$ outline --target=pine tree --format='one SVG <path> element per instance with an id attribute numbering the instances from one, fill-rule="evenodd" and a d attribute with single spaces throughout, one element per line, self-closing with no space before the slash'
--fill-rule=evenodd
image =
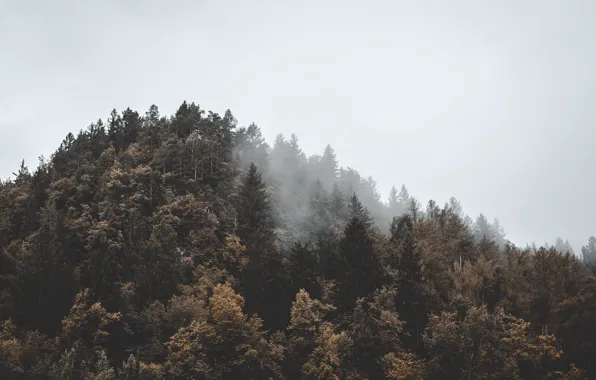
<path id="1" fill-rule="evenodd" d="M 340 187 L 338 183 L 334 183 L 329 202 L 329 208 L 331 216 L 335 221 L 342 220 L 346 215 L 345 196 Z"/>
<path id="2" fill-rule="evenodd" d="M 402 186 L 398 195 L 397 196 L 397 200 L 399 204 L 405 207 L 408 205 L 411 200 L 411 197 L 406 187 L 402 183 Z"/>
<path id="3" fill-rule="evenodd" d="M 370 229 L 370 220 L 366 211 L 359 202 L 357 197 L 353 195 L 351 205 L 352 217 L 346 226 L 344 232 L 344 236 L 339 243 L 337 278 L 337 304 L 340 311 L 352 308 L 356 299 L 360 297 L 364 297 L 369 295 L 386 280 L 384 271 L 374 246 L 374 241 Z"/>
<path id="4" fill-rule="evenodd" d="M 270 204 L 266 187 L 261 174 L 253 162 L 250 166 L 238 195 L 237 209 L 237 234 L 247 246 L 255 248 L 267 247 L 272 245 L 274 238 Z"/>
<path id="5" fill-rule="evenodd" d="M 283 326 L 287 319 L 286 313 L 280 305 L 290 304 L 285 291 L 287 287 L 287 277 L 285 264 L 276 246 L 276 241 L 271 214 L 271 210 L 267 191 L 255 164 L 251 163 L 238 197 L 237 214 L 238 222 L 237 233 L 247 247 L 248 265 L 244 268 L 243 283 L 246 299 L 247 309 L 252 313 L 256 312 L 263 318 L 267 327 L 279 328 Z"/>
<path id="6" fill-rule="evenodd" d="M 329 322 L 325 322 L 328 313 L 334 310 L 333 306 L 326 304 L 315 298 L 311 298 L 310 294 L 305 289 L 300 289 L 295 296 L 295 300 L 292 305 L 290 322 L 287 329 L 288 333 L 287 355 L 285 367 L 289 379 L 301 379 L 301 369 L 317 347 L 317 341 L 325 327 L 330 326 Z"/>
<path id="7" fill-rule="evenodd" d="M 118 152 L 124 148 L 124 129 L 123 122 L 121 116 L 117 113 L 116 109 L 113 109 L 108 120 L 108 137 L 110 142 Z"/>
<path id="8" fill-rule="evenodd" d="M 422 334 L 426 325 L 431 305 L 430 292 L 423 271 L 423 264 L 421 254 L 416 244 L 413 234 L 413 221 L 409 215 L 404 215 L 393 220 L 391 227 L 391 233 L 392 249 L 396 251 L 398 263 L 396 285 L 397 290 L 396 305 L 401 319 L 406 322 L 405 329 L 409 335 L 403 339 L 410 348 L 419 348 Z"/>
<path id="9" fill-rule="evenodd" d="M 593 265 L 596 264 L 596 237 L 592 236 L 588 239 L 588 244 L 582 247 L 581 252 L 582 250 L 582 258 L 585 263 Z"/>
<path id="10" fill-rule="evenodd" d="M 403 330 L 403 324 L 395 308 L 396 291 L 393 287 L 384 287 L 375 291 L 373 296 L 367 299 L 361 298 L 357 300 L 351 319 L 349 327 L 350 336 L 353 341 L 353 355 L 352 359 L 354 367 L 362 374 L 366 374 L 371 379 L 379 379 L 383 378 L 384 369 L 379 359 L 388 353 L 402 351 L 401 337 Z"/>
<path id="11" fill-rule="evenodd" d="M 280 363 L 283 356 L 283 347 L 269 340 L 261 328 L 262 321 L 256 316 L 248 316 L 243 312 L 244 302 L 242 297 L 235 293 L 229 283 L 215 285 L 208 303 L 209 316 L 208 320 L 194 320 L 186 326 L 179 329 L 170 341 L 166 367 L 168 371 L 168 378 L 179 379 L 195 378 L 200 379 L 257 379 L 278 378 L 280 374 Z"/>
<path id="12" fill-rule="evenodd" d="M 395 186 L 392 186 L 391 190 L 390 190 L 388 202 L 389 212 L 391 216 L 399 216 L 405 212 L 407 204 L 406 204 L 401 200 L 397 190 Z"/>
<path id="13" fill-rule="evenodd" d="M 329 199 L 325 190 L 320 180 L 317 180 L 313 186 L 310 197 L 309 207 L 311 216 L 310 217 L 311 228 L 313 229 L 311 236 L 315 236 L 320 231 L 326 231 L 329 227 L 331 221 L 331 217 L 329 214 Z"/>
<path id="14" fill-rule="evenodd" d="M 506 236 L 504 229 L 497 218 L 496 219 L 495 217 L 493 222 L 490 226 L 491 235 L 494 237 L 496 246 L 499 250 L 503 250 L 505 246 L 506 242 L 505 236 Z"/>
<path id="15" fill-rule="evenodd" d="M 440 214 L 440 209 L 436 202 L 433 200 L 429 200 L 428 205 L 427 203 L 426 215 L 429 219 L 433 220 L 437 220 L 439 218 Z"/>
<path id="16" fill-rule="evenodd" d="M 350 199 L 348 207 L 348 218 L 352 219 L 356 218 L 360 220 L 363 225 L 369 228 L 373 225 L 373 220 L 370 216 L 368 209 L 363 206 L 355 192 Z"/>
<path id="17" fill-rule="evenodd" d="M 199 106 L 194 103 L 188 104 L 185 100 L 178 109 L 172 119 L 171 126 L 172 132 L 176 134 L 177 137 L 181 138 L 185 138 L 198 128 L 204 112 Z"/>
<path id="18" fill-rule="evenodd" d="M 243 167 L 248 168 L 251 162 L 253 162 L 266 173 L 269 168 L 269 155 L 268 151 L 269 147 L 266 142 L 259 127 L 254 123 L 246 127 L 239 128 L 236 132 L 234 138 L 234 152 L 238 157 Z"/>
<path id="19" fill-rule="evenodd" d="M 291 283 L 290 294 L 295 294 L 302 288 L 315 298 L 322 299 L 322 280 L 319 268 L 319 263 L 318 256 L 311 243 L 304 244 L 296 243 L 292 250 L 290 258 L 290 273 Z"/>
<path id="20" fill-rule="evenodd" d="M 321 170 L 320 171 L 320 177 L 326 190 L 329 191 L 336 182 L 338 176 L 339 170 L 338 162 L 336 157 L 336 153 L 330 145 L 327 145 L 321 158 L 320 163 Z"/>
<path id="21" fill-rule="evenodd" d="M 414 198 L 410 196 L 410 201 L 409 199 L 407 210 L 408 208 L 408 213 L 411 217 L 413 222 L 415 222 L 419 220 L 423 216 L 420 203 Z"/>
<path id="22" fill-rule="evenodd" d="M 142 121 L 139 115 L 136 111 L 132 111 L 129 107 L 122 113 L 123 129 L 123 148 L 127 148 L 131 144 L 137 141 L 138 136 L 141 131 L 141 125 Z"/>
<path id="23" fill-rule="evenodd" d="M 477 218 L 475 224 L 474 234 L 474 238 L 477 243 L 483 240 L 484 236 L 485 237 L 490 240 L 493 240 L 493 235 L 491 231 L 490 225 L 486 217 L 481 213 Z"/>

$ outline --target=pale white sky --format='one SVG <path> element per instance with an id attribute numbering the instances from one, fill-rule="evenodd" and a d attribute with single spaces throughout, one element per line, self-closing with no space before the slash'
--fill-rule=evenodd
<path id="1" fill-rule="evenodd" d="M 596 233 L 596 206 L 593 201 L 596 129 L 596 1 L 502 1 L 422 1 L 327 1 L 239 0 L 167 1 L 118 0 L 92 2 L 73 0 L 0 0 L 0 177 L 7 178 L 23 157 L 34 168 L 39 154 L 50 155 L 68 132 L 75 132 L 112 111 L 130 107 L 143 113 L 154 102 L 164 114 L 173 112 L 184 99 L 220 113 L 229 107 L 242 125 L 257 122 L 270 143 L 277 133 L 296 133 L 306 153 L 320 153 L 328 142 L 335 148 L 341 162 L 375 178 L 385 198 L 390 186 L 404 184 L 423 204 L 431 198 L 443 204 L 451 195 L 459 199 L 468 214 L 499 218 L 509 238 L 518 243 L 569 238 L 576 249 Z"/>

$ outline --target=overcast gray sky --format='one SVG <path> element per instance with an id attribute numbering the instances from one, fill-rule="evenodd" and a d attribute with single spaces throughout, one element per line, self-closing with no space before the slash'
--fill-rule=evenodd
<path id="1" fill-rule="evenodd" d="M 510 239 L 519 244 L 534 241 L 540 244 L 561 235 L 577 248 L 596 232 L 596 206 L 594 199 L 596 152 L 596 1 L 544 1 L 422 1 L 331 1 L 235 0 L 160 1 L 134 0 L 90 1 L 0 0 L 0 177 L 7 178 L 23 158 L 34 167 L 40 154 L 50 155 L 69 131 L 75 132 L 101 117 L 105 119 L 112 108 L 130 107 L 144 113 L 153 102 L 169 115 L 185 99 L 217 112 L 230 108 L 241 124 L 258 123 L 270 143 L 277 133 L 296 133 L 306 153 L 320 153 L 328 142 L 334 147 L 343 166 L 351 166 L 376 179 L 384 198 L 391 186 L 404 184 L 424 204 L 431 198 L 441 203 L 454 195 L 473 218 L 482 212 L 491 219 L 498 216 Z"/>

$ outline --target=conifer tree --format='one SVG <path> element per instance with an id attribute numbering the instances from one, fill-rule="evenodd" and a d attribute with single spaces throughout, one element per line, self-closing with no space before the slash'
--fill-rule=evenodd
<path id="1" fill-rule="evenodd" d="M 423 264 L 421 254 L 416 244 L 413 234 L 413 222 L 411 217 L 407 214 L 394 219 L 391 226 L 392 240 L 392 249 L 396 250 L 398 263 L 396 285 L 396 306 L 402 320 L 406 322 L 404 329 L 410 334 L 404 338 L 406 344 L 411 348 L 419 348 L 421 341 L 421 337 L 427 322 L 431 304 L 429 286 L 426 282 L 423 270 Z"/>
<path id="2" fill-rule="evenodd" d="M 304 244 L 296 243 L 292 249 L 290 260 L 290 274 L 291 284 L 290 293 L 297 293 L 300 289 L 304 289 L 310 295 L 317 299 L 321 299 L 322 295 L 322 280 L 319 268 L 319 263 L 318 256 L 311 243 Z"/>
<path id="3" fill-rule="evenodd" d="M 291 315 L 290 322 L 287 329 L 288 333 L 287 354 L 285 369 L 290 379 L 301 379 L 301 370 L 304 365 L 317 346 L 317 340 L 323 332 L 321 331 L 331 324 L 325 321 L 327 314 L 335 309 L 333 306 L 326 304 L 315 298 L 311 298 L 310 294 L 305 290 L 301 288 L 296 295 L 291 310 Z"/>
<path id="4" fill-rule="evenodd" d="M 188 325 L 178 330 L 170 340 L 168 357 L 166 362 L 169 378 L 176 379 L 196 378 L 203 379 L 262 379 L 279 377 L 280 365 L 283 355 L 283 348 L 267 338 L 261 328 L 261 320 L 256 316 L 247 316 L 243 311 L 244 301 L 242 297 L 235 293 L 229 283 L 216 285 L 208 303 L 209 316 L 207 320 L 194 320 Z"/>
<path id="5" fill-rule="evenodd" d="M 358 299 L 350 320 L 349 334 L 353 342 L 352 359 L 354 367 L 362 374 L 366 374 L 371 379 L 383 378 L 384 367 L 379 359 L 391 352 L 398 352 L 402 350 L 401 337 L 403 330 L 403 324 L 395 308 L 396 293 L 394 288 L 383 287 L 377 290 L 372 297 Z"/>
<path id="6" fill-rule="evenodd" d="M 337 306 L 340 311 L 352 308 L 357 298 L 368 296 L 386 280 L 384 271 L 374 246 L 374 241 L 370 229 L 371 221 L 366 210 L 361 205 L 355 194 L 351 199 L 350 210 L 352 216 L 345 228 L 343 237 L 339 243 L 337 281 Z"/>
<path id="7" fill-rule="evenodd" d="M 477 243 L 481 241 L 485 238 L 489 240 L 494 240 L 494 237 L 491 231 L 490 225 L 486 217 L 481 213 L 477 218 L 475 224 L 474 234 L 474 238 Z"/>
<path id="8" fill-rule="evenodd" d="M 397 196 L 397 200 L 399 204 L 403 206 L 407 206 L 411 200 L 411 197 L 406 187 L 402 183 L 402 186 L 398 195 Z"/>
<path id="9" fill-rule="evenodd" d="M 406 211 L 406 205 L 401 201 L 397 190 L 393 185 L 390 191 L 388 200 L 388 204 L 390 215 L 395 216 L 399 216 Z"/>
<path id="10" fill-rule="evenodd" d="M 113 109 L 108 120 L 108 137 L 111 144 L 113 145 L 117 152 L 124 148 L 124 129 L 123 122 L 121 116 L 117 113 L 116 109 Z"/>
<path id="11" fill-rule="evenodd" d="M 321 158 L 320 165 L 321 167 L 320 178 L 322 178 L 323 184 L 326 190 L 329 191 L 336 182 L 338 176 L 339 170 L 338 162 L 336 157 L 336 153 L 330 145 L 327 145 Z"/>
<path id="12" fill-rule="evenodd" d="M 286 297 L 287 281 L 286 267 L 276 245 L 276 239 L 274 231 L 269 200 L 265 185 L 254 163 L 250 165 L 242 187 L 239 192 L 237 209 L 238 221 L 237 233 L 247 248 L 248 263 L 244 270 L 243 285 L 246 298 L 247 310 L 252 313 L 256 312 L 263 318 L 267 327 L 281 328 L 287 319 L 286 312 L 278 306 L 290 303 Z"/>
<path id="13" fill-rule="evenodd" d="M 582 246 L 581 252 L 582 250 L 582 258 L 585 263 L 593 265 L 596 264 L 596 237 L 592 236 L 591 236 L 588 241 L 588 245 Z"/>
<path id="14" fill-rule="evenodd" d="M 346 209 L 345 200 L 345 196 L 340 187 L 338 183 L 334 183 L 332 191 L 330 196 L 329 207 L 330 212 L 331 216 L 335 221 L 343 219 L 345 216 Z"/>
<path id="15" fill-rule="evenodd" d="M 348 218 L 352 219 L 356 218 L 360 220 L 362 224 L 369 228 L 373 225 L 373 220 L 370 216 L 368 209 L 365 208 L 360 201 L 357 195 L 354 192 L 348 205 Z"/>
<path id="16" fill-rule="evenodd" d="M 141 126 L 142 120 L 137 112 L 128 108 L 122 113 L 123 129 L 123 136 L 124 148 L 137 141 L 138 136 L 141 131 Z"/>

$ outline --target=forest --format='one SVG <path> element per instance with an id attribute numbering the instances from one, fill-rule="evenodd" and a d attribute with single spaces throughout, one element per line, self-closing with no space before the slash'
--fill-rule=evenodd
<path id="1" fill-rule="evenodd" d="M 240 126 L 229 109 L 222 115 L 185 101 L 172 116 L 162 116 L 155 104 L 144 114 L 126 108 L 75 133 L 69 133 L 49 159 L 42 158 L 31 172 L 24 161 L 11 178 L 0 182 L 0 379 L 83 379 L 88 380 L 235 379 L 596 379 L 596 237 L 590 237 L 580 253 L 574 253 L 567 241 L 559 238 L 554 245 L 517 246 L 508 240 L 498 220 L 467 216 L 456 197 L 442 205 L 432 200 L 423 205 L 402 185 L 392 189 L 387 200 L 382 200 L 374 180 L 349 167 L 341 167 L 330 144 L 321 154 L 307 156 L 300 148 L 297 135 L 279 136 L 269 146 L 257 125 Z"/>

